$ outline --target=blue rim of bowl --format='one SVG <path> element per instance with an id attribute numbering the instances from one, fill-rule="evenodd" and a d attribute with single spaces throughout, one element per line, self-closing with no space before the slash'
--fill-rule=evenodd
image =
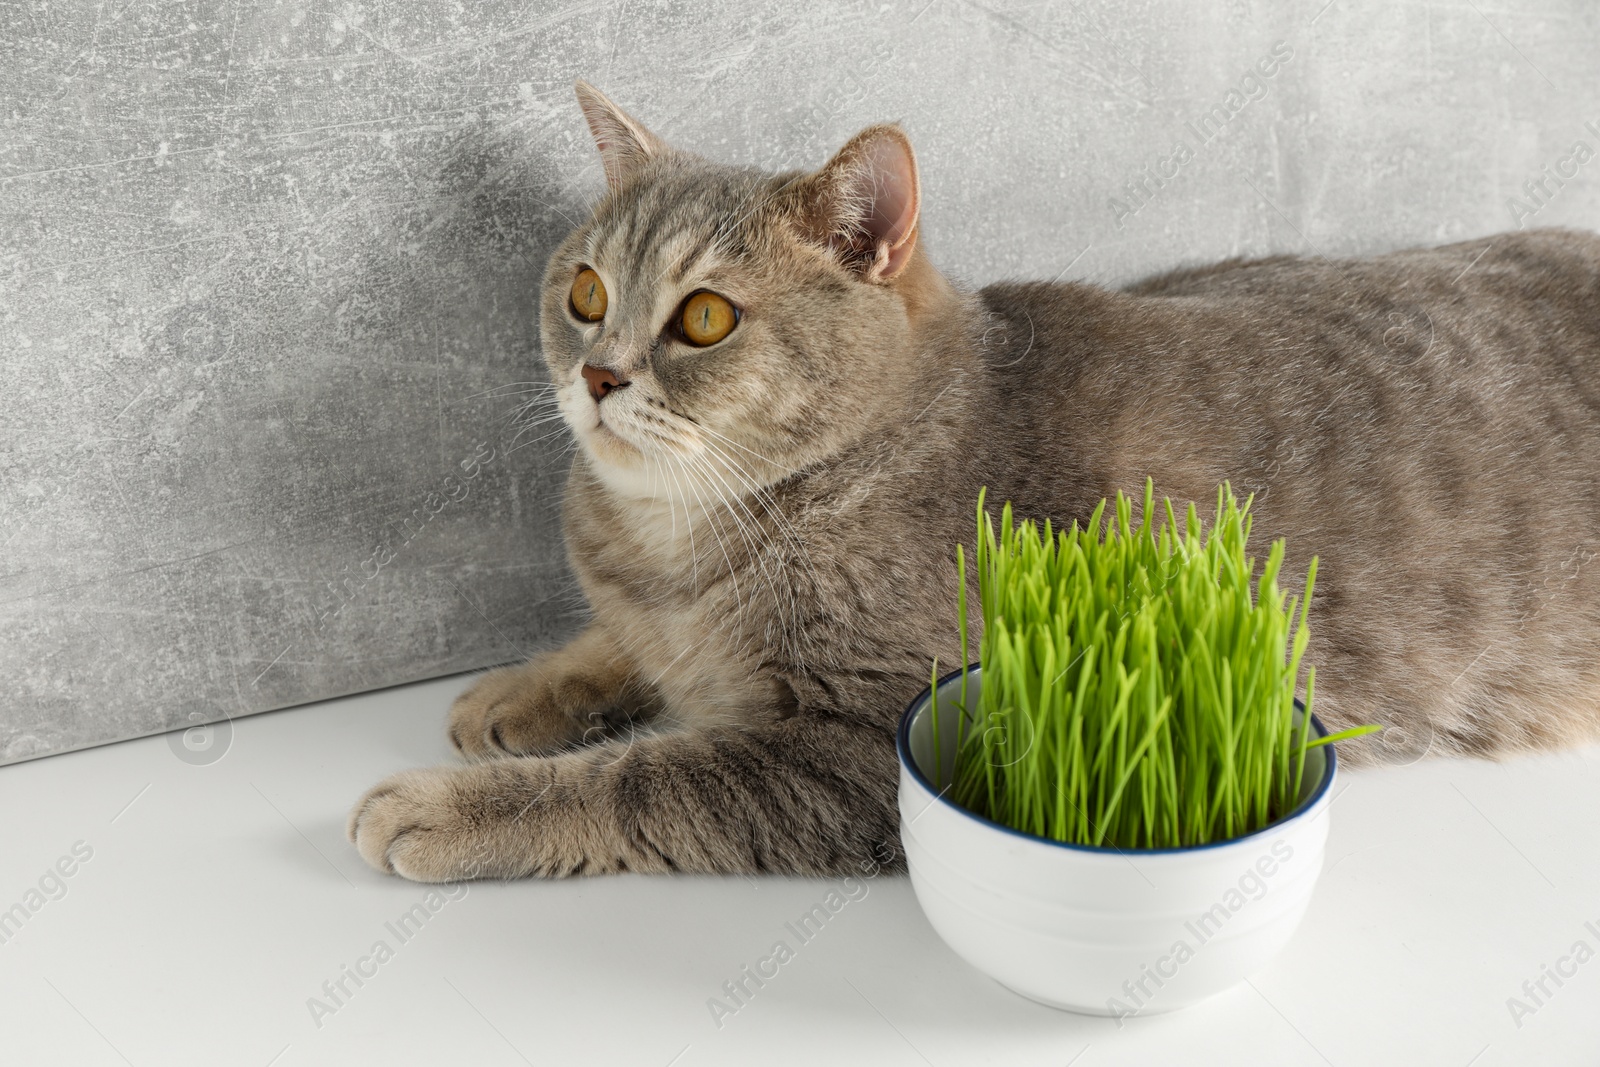
<path id="1" fill-rule="evenodd" d="M 932 795 L 934 803 L 940 803 L 985 826 L 1030 841 L 1073 851 L 1112 855 L 1151 855 L 1189 853 L 1236 845 L 1275 831 L 1280 831 L 1291 822 L 1309 812 L 1331 788 L 1337 765 L 1335 745 L 1326 745 L 1326 770 L 1317 788 L 1288 814 L 1249 834 L 1200 845 L 1165 848 L 1119 848 L 1115 846 L 1089 846 L 1052 839 L 1018 830 L 995 821 L 955 803 L 935 788 L 911 756 L 909 737 L 911 725 L 919 706 L 926 701 L 931 703 L 933 691 L 969 672 L 978 674 L 981 665 L 973 662 L 968 667 L 951 671 L 913 698 L 902 715 L 896 735 L 898 762 Z M 1328 736 L 1328 731 L 1313 713 L 1310 721 L 1318 736 Z M 1304 711 L 1304 704 L 1297 698 L 1295 704 Z"/>

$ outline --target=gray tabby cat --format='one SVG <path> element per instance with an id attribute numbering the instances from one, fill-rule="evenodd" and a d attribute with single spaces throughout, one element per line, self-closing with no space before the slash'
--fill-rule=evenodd
<path id="1" fill-rule="evenodd" d="M 591 624 L 566 647 L 482 676 L 452 708 L 449 735 L 468 764 L 400 773 L 369 791 L 350 816 L 350 835 L 371 865 L 418 880 L 639 871 L 841 873 L 898 851 L 894 725 L 932 666 L 957 664 L 953 544 L 971 535 L 978 488 L 1036 518 L 1083 519 L 1100 498 L 1155 477 L 1159 492 L 1207 503 L 1222 480 L 1256 494 L 1256 545 L 1287 537 L 1292 573 L 1320 554 L 1310 658 L 1318 664 L 1317 712 L 1332 729 L 1375 720 L 1393 729 L 1344 748 L 1358 763 L 1436 753 L 1487 755 L 1600 737 L 1600 239 L 1550 230 L 1343 262 L 1283 257 L 1178 272 L 1118 292 L 1079 284 L 1008 283 L 962 292 L 935 270 L 917 239 L 920 190 L 911 145 L 896 125 L 866 128 L 818 171 L 777 174 L 720 165 L 671 147 L 582 82 L 577 95 L 602 156 L 609 195 L 551 257 L 543 285 L 541 339 L 560 411 L 579 443 L 564 504 L 567 550 L 594 612 Z"/>

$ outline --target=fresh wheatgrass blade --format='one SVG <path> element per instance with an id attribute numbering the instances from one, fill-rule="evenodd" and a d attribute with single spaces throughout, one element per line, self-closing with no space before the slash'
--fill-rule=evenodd
<path id="1" fill-rule="evenodd" d="M 1306 715 L 1296 724 L 1293 704 L 1309 639 L 1308 616 L 1318 561 L 1309 566 L 1304 592 L 1291 598 L 1279 586 L 1286 545 L 1274 541 L 1257 577 L 1257 560 L 1247 555 L 1252 498 L 1239 505 L 1226 482 L 1218 489 L 1212 523 L 1204 529 L 1191 502 L 1180 523 L 1171 499 L 1157 500 L 1148 478 L 1136 526 L 1132 501 L 1121 493 L 1098 504 L 1085 526 L 1014 521 L 1011 503 L 1003 504 L 997 528 L 979 492 L 974 550 L 981 628 L 976 655 L 985 679 L 969 726 L 967 678 L 962 674 L 954 763 L 946 779 L 940 742 L 941 705 L 935 683 L 931 710 L 937 780 L 953 801 L 1011 828 L 1065 842 L 1130 849 L 1186 847 L 1248 834 L 1288 814 L 1299 803 L 1308 749 L 1379 730 L 1365 725 L 1313 741 L 1308 720 L 1314 697 L 1314 667 L 1304 666 Z M 963 666 L 971 662 L 966 550 L 956 545 L 958 629 Z"/>

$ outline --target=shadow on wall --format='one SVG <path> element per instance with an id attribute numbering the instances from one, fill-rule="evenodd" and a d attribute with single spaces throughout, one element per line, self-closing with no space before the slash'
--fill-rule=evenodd
<path id="1" fill-rule="evenodd" d="M 82 363 L 104 363 L 121 389 L 60 426 L 65 433 L 114 422 L 114 436 L 96 435 L 43 478 L 35 521 L 0 530 L 29 568 L 0 582 L 0 675 L 17 698 L 0 716 L 0 763 L 521 658 L 566 632 L 581 601 L 564 563 L 555 504 L 568 464 L 563 436 L 514 443 L 508 416 L 528 398 L 518 390 L 545 377 L 537 342 L 537 291 L 547 256 L 588 208 L 576 191 L 551 180 L 557 168 L 519 116 L 353 147 L 342 141 L 308 152 L 261 145 L 226 169 L 205 158 L 185 157 L 148 194 L 153 201 L 201 202 L 212 223 L 228 218 L 228 238 L 206 251 L 191 246 L 82 278 L 37 272 L 29 282 L 46 307 L 69 298 L 83 305 L 55 339 Z"/>
<path id="2" fill-rule="evenodd" d="M 589 206 L 538 176 L 553 167 L 512 123 L 467 125 L 435 151 L 409 161 L 419 197 L 400 203 L 364 203 L 317 237 L 320 247 L 336 251 L 309 292 L 284 285 L 267 293 L 280 331 L 247 414 L 218 467 L 237 479 L 254 512 L 293 516 L 279 546 L 293 565 L 283 582 L 240 584 L 235 644 L 258 658 L 276 648 L 338 649 L 330 659 L 311 654 L 283 673 L 294 651 L 254 684 L 270 706 L 297 701 L 299 694 L 358 690 L 526 656 L 582 603 L 565 568 L 555 505 L 567 468 L 565 435 L 517 439 L 510 417 L 529 399 L 526 385 L 546 379 L 537 341 L 539 284 L 547 258 Z M 512 585 L 491 577 L 506 570 L 532 582 Z M 300 637 L 281 625 L 292 619 Z"/>
<path id="3" fill-rule="evenodd" d="M 1593 165 L 1535 201 L 1527 184 L 1572 171 L 1575 141 L 1590 142 L 1593 21 L 1579 0 L 1556 0 L 1539 19 L 1511 20 L 1487 9 L 1315 0 L 1305 5 L 1030 5 L 891 3 L 621 5 L 584 16 L 512 0 L 254 4 L 198 0 L 119 7 L 115 19 L 83 3 L 6 21 L 0 95 L 10 99 L 0 160 L 0 692 L 0 762 L 510 660 L 567 630 L 579 615 L 556 524 L 567 440 L 528 434 L 513 452 L 504 417 L 525 399 L 514 383 L 539 380 L 535 293 L 544 258 L 601 187 L 600 169 L 571 92 L 574 77 L 590 80 L 672 142 L 726 162 L 815 167 L 864 124 L 904 119 L 923 165 L 925 241 L 941 268 L 977 286 L 1004 277 L 1122 282 L 1175 266 L 1278 251 L 1335 257 L 1536 225 L 1594 225 Z M 717 48 L 707 28 L 737 27 Z"/>

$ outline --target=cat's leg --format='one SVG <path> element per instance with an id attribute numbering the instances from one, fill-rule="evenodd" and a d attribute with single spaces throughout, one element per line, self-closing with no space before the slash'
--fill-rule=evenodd
<path id="1" fill-rule="evenodd" d="M 449 715 L 449 738 L 456 749 L 471 759 L 548 754 L 614 736 L 628 721 L 654 713 L 657 698 L 639 678 L 635 666 L 602 627 L 593 623 L 569 643 L 521 664 L 487 672 L 456 700 Z"/>
<path id="2" fill-rule="evenodd" d="M 889 730 L 829 717 L 800 715 L 753 725 L 650 734 L 541 758 L 521 758 L 402 772 L 375 786 L 355 807 L 348 822 L 348 835 L 371 866 L 419 881 L 440 882 L 479 877 L 556 877 L 624 871 L 830 875 L 859 871 L 869 861 L 899 869 L 896 755 Z"/>

